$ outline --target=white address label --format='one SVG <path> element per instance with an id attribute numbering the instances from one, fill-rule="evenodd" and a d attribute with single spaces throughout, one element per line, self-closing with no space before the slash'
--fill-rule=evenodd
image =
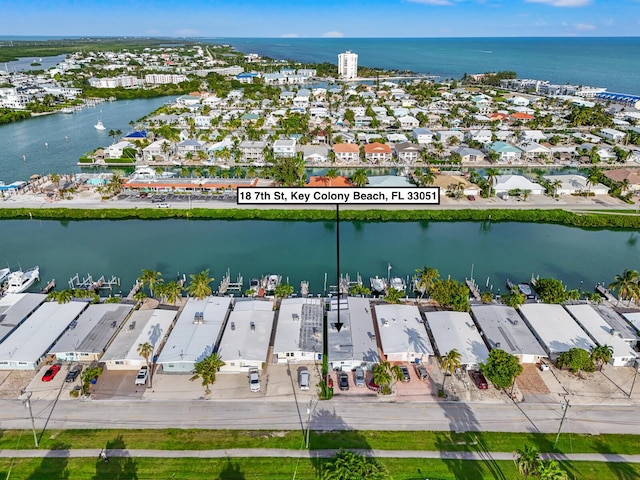
<path id="1" fill-rule="evenodd" d="M 440 205 L 440 187 L 406 188 L 380 187 L 362 188 L 337 187 L 317 188 L 291 187 L 238 187 L 237 192 L 237 205 L 265 204 L 295 205 L 306 204 L 310 205 L 323 204 L 366 205 L 371 204 Z"/>

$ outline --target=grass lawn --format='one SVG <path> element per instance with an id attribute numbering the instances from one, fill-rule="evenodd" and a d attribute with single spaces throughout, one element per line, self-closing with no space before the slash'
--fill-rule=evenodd
<path id="1" fill-rule="evenodd" d="M 256 479 L 260 480 L 294 478 L 301 480 L 314 480 L 319 478 L 326 460 L 320 460 L 277 458 L 270 459 L 254 458 L 209 459 L 187 458 L 176 459 L 156 458 L 111 458 L 108 463 L 94 459 L 0 459 L 0 477 L 6 479 L 45 480 L 63 479 L 68 480 L 123 480 L 170 479 L 209 480 L 213 479 L 234 480 Z M 509 480 L 519 478 L 515 466 L 512 461 L 489 462 L 455 461 L 404 459 L 378 459 L 386 467 L 394 480 L 461 480 L 502 479 Z M 640 479 L 639 465 L 597 463 L 591 462 L 562 463 L 572 479 L 589 480 L 601 480 L 607 478 Z"/>

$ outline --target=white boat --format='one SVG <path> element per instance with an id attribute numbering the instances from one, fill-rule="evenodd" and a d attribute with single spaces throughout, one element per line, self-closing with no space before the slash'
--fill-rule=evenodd
<path id="1" fill-rule="evenodd" d="M 10 269 L 8 268 L 2 268 L 4 269 L 0 269 L 0 285 L 2 285 L 10 274 Z"/>
<path id="2" fill-rule="evenodd" d="M 265 277 L 265 283 L 264 287 L 267 294 L 273 294 L 275 291 L 276 287 L 280 284 L 281 280 L 281 276 L 274 274 L 272 274 Z"/>
<path id="3" fill-rule="evenodd" d="M 9 274 L 7 281 L 7 286 L 6 293 L 20 293 L 25 291 L 33 285 L 39 278 L 39 267 L 37 266 L 26 271 L 19 270 Z"/>
<path id="4" fill-rule="evenodd" d="M 403 278 L 397 277 L 392 277 L 390 280 L 390 287 L 400 292 L 405 293 L 406 289 L 406 283 Z"/>
<path id="5" fill-rule="evenodd" d="M 95 129 L 101 131 L 106 129 L 101 120 L 99 120 L 94 126 Z"/>
<path id="6" fill-rule="evenodd" d="M 384 293 L 386 288 L 386 284 L 384 279 L 377 276 L 375 277 L 371 277 L 370 280 L 371 289 L 372 293 L 377 294 L 375 293 L 379 294 Z"/>

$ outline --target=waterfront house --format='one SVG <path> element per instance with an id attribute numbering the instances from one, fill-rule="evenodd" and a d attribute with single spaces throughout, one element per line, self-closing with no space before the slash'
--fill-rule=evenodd
<path id="1" fill-rule="evenodd" d="M 610 128 L 604 128 L 599 131 L 601 136 L 608 140 L 615 142 L 622 142 L 626 136 L 625 132 Z"/>
<path id="2" fill-rule="evenodd" d="M 296 139 L 279 139 L 274 141 L 273 148 L 273 153 L 275 158 L 291 158 L 296 156 Z"/>
<path id="3" fill-rule="evenodd" d="M 538 143 L 543 142 L 547 140 L 547 136 L 543 132 L 539 130 L 522 130 L 519 137 L 519 141 L 523 143 L 527 143 L 534 142 Z"/>
<path id="4" fill-rule="evenodd" d="M 323 331 L 323 318 L 324 306 L 322 300 L 318 298 L 310 297 L 306 298 L 286 298 L 281 301 L 278 317 L 278 326 L 274 342 L 273 353 L 277 358 L 277 363 L 313 363 L 322 359 Z"/>
<path id="5" fill-rule="evenodd" d="M 434 346 L 439 357 L 443 357 L 454 349 L 460 354 L 460 362 L 463 368 L 470 369 L 477 369 L 479 365 L 487 360 L 489 352 L 470 315 L 465 312 L 443 311 L 426 312 L 425 317 L 435 343 Z"/>
<path id="6" fill-rule="evenodd" d="M 206 142 L 199 140 L 191 138 L 178 143 L 177 148 L 178 154 L 183 157 L 189 155 L 196 156 L 197 152 L 202 151 L 206 151 Z"/>
<path id="7" fill-rule="evenodd" d="M 520 159 L 522 152 L 519 148 L 505 142 L 497 141 L 492 143 L 486 147 L 489 153 L 494 153 L 498 155 L 497 163 L 510 163 L 515 162 Z"/>
<path id="8" fill-rule="evenodd" d="M 568 351 L 572 348 L 580 348 L 590 352 L 596 345 L 562 306 L 555 304 L 532 303 L 520 306 L 520 311 L 526 323 L 545 349 L 550 359 L 555 362 L 560 354 Z"/>
<path id="9" fill-rule="evenodd" d="M 617 169 L 613 170 L 609 170 L 602 172 L 606 177 L 616 182 L 622 183 L 626 181 L 628 185 L 626 188 L 630 191 L 640 191 L 640 174 L 638 171 L 629 169 Z"/>
<path id="10" fill-rule="evenodd" d="M 433 349 L 428 338 L 427 332 L 418 307 L 414 305 L 402 305 L 382 304 L 373 307 L 377 319 L 383 353 L 387 361 L 394 362 L 405 362 L 426 363 L 433 354 Z"/>
<path id="11" fill-rule="evenodd" d="M 264 151 L 268 144 L 264 141 L 257 141 L 245 140 L 239 143 L 238 148 L 240 152 L 240 160 L 244 162 L 256 162 L 260 163 L 264 162 Z"/>
<path id="12" fill-rule="evenodd" d="M 435 133 L 439 140 L 443 145 L 450 145 L 455 142 L 453 138 L 457 139 L 458 143 L 464 142 L 464 133 L 458 130 L 440 130 Z"/>
<path id="13" fill-rule="evenodd" d="M 486 344 L 489 350 L 500 349 L 517 357 L 520 363 L 539 363 L 542 358 L 547 356 L 545 351 L 514 308 L 504 305 L 486 304 L 488 305 L 472 305 L 471 313 L 481 331 Z"/>
<path id="14" fill-rule="evenodd" d="M 0 345 L 0 370 L 35 370 L 40 362 L 48 353 L 72 322 L 76 320 L 88 305 L 87 301 L 73 301 L 65 304 L 61 304 L 57 302 L 45 302 L 32 314 L 21 323 Z"/>
<path id="15" fill-rule="evenodd" d="M 143 162 L 149 162 L 158 161 L 167 162 L 175 155 L 177 148 L 175 144 L 165 139 L 161 139 L 153 142 L 142 150 L 143 158 Z"/>
<path id="16" fill-rule="evenodd" d="M 492 131 L 484 129 L 478 130 L 470 130 L 466 136 L 467 140 L 478 142 L 482 144 L 486 144 L 491 143 L 492 139 Z"/>
<path id="17" fill-rule="evenodd" d="M 402 142 L 394 145 L 394 149 L 398 160 L 398 162 L 410 164 L 418 162 L 421 158 L 422 147 L 421 145 L 408 142 Z"/>
<path id="18" fill-rule="evenodd" d="M 419 121 L 414 117 L 409 115 L 405 115 L 403 116 L 402 116 L 397 119 L 400 124 L 400 128 L 404 130 L 412 130 L 419 127 Z"/>
<path id="19" fill-rule="evenodd" d="M 73 328 L 69 328 L 48 353 L 56 356 L 57 360 L 64 361 L 98 361 L 109 343 L 133 309 L 133 305 L 101 303 L 101 304 L 89 305 L 86 309 L 74 323 Z"/>
<path id="20" fill-rule="evenodd" d="M 427 128 L 415 128 L 412 133 L 418 144 L 425 145 L 423 144 L 428 144 L 432 143 L 434 135 L 432 131 Z"/>
<path id="21" fill-rule="evenodd" d="M 216 352 L 222 335 L 222 328 L 229 314 L 231 303 L 231 297 L 210 296 L 203 299 L 189 298 L 180 313 L 161 353 L 158 358 L 157 363 L 162 369 L 162 373 L 171 373 L 192 374 L 196 363 Z"/>
<path id="22" fill-rule="evenodd" d="M 301 149 L 303 155 L 303 159 L 305 163 L 325 163 L 328 159 L 328 154 L 329 150 L 327 146 L 321 145 L 305 145 L 301 147 Z"/>
<path id="23" fill-rule="evenodd" d="M 274 317 L 273 302 L 269 300 L 255 300 L 238 298 L 235 303 L 227 321 L 218 352 L 225 363 L 220 369 L 220 373 L 234 373 L 247 372 L 250 367 L 263 368 L 263 364 L 267 361 L 267 355 Z"/>
<path id="24" fill-rule="evenodd" d="M 573 174 L 569 174 L 565 175 L 547 175 L 543 178 L 553 184 L 557 181 L 561 182 L 561 185 L 552 189 L 552 193 L 559 195 L 571 195 L 589 192 L 596 195 L 605 195 L 609 193 L 609 188 L 599 182 L 597 185 L 588 185 L 587 180 L 584 176 Z"/>
<path id="25" fill-rule="evenodd" d="M 336 162 L 342 163 L 346 163 L 357 162 L 360 160 L 360 150 L 359 146 L 353 143 L 339 143 L 333 145 L 333 151 L 335 156 Z"/>
<path id="26" fill-rule="evenodd" d="M 338 298 L 331 298 L 329 302 L 329 309 L 327 313 L 328 335 L 328 354 L 329 368 L 347 370 L 359 366 L 372 366 L 380 361 L 376 339 L 376 333 L 371 313 L 370 299 L 357 297 L 339 298 L 340 314 L 340 322 L 342 326 L 339 332 L 336 326 L 338 319 Z"/>
<path id="27" fill-rule="evenodd" d="M 316 176 L 310 176 L 308 180 L 305 184 L 305 187 L 353 187 L 353 186 L 349 179 L 343 176 L 338 176 L 335 178 L 331 178 L 325 175 L 318 175 Z"/>
<path id="28" fill-rule="evenodd" d="M 466 163 L 475 163 L 484 161 L 486 158 L 486 154 L 480 150 L 479 150 L 464 146 L 461 146 L 451 150 L 451 153 L 457 153 L 461 157 L 461 162 Z"/>
<path id="29" fill-rule="evenodd" d="M 40 294 L 22 293 L 0 297 L 0 344 L 24 321 L 39 308 L 46 299 L 46 295 Z"/>
<path id="30" fill-rule="evenodd" d="M 432 186 L 440 188 L 442 192 L 453 189 L 455 187 L 461 187 L 464 195 L 480 195 L 480 188 L 463 177 L 458 175 L 444 174 L 437 174 L 434 179 Z"/>
<path id="31" fill-rule="evenodd" d="M 125 149 L 131 149 L 138 150 L 137 146 L 127 141 L 123 141 L 116 143 L 109 146 L 104 149 L 104 159 L 119 159 L 123 157 L 123 153 Z"/>
<path id="32" fill-rule="evenodd" d="M 386 144 L 382 144 L 378 142 L 367 144 L 363 146 L 366 161 L 372 164 L 382 164 L 391 160 L 392 158 L 392 150 L 390 146 Z"/>
<path id="33" fill-rule="evenodd" d="M 146 360 L 138 354 L 138 345 L 148 343 L 154 347 L 150 359 L 159 353 L 159 349 L 168 333 L 177 311 L 157 308 L 152 310 L 138 310 L 133 312 L 107 348 L 102 357 L 103 362 L 108 370 L 137 370 L 146 364 Z"/>
<path id="34" fill-rule="evenodd" d="M 406 135 L 402 133 L 390 133 L 386 135 L 386 140 L 390 143 L 401 143 L 408 142 L 408 139 Z M 369 141 L 369 139 L 376 138 L 380 138 L 379 135 L 374 134 L 370 134 L 368 135 L 367 136 L 367 141 Z"/>
<path id="35" fill-rule="evenodd" d="M 530 160 L 550 160 L 552 152 L 550 148 L 535 142 L 528 142 L 520 145 L 520 149 L 522 150 L 522 155 L 525 159 Z"/>
<path id="36" fill-rule="evenodd" d="M 408 178 L 403 176 L 389 175 L 383 175 L 379 176 L 373 175 L 368 177 L 366 187 L 390 187 L 413 188 L 417 186 L 409 182 Z"/>
<path id="37" fill-rule="evenodd" d="M 519 191 L 529 190 L 531 195 L 540 195 L 544 194 L 545 190 L 542 186 L 529 180 L 525 177 L 520 175 L 501 175 L 497 176 L 493 187 L 496 194 L 507 194 L 513 190 L 521 190 Z"/>

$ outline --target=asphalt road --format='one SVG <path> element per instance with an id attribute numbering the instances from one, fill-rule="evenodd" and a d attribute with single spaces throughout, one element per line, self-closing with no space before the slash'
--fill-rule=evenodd
<path id="1" fill-rule="evenodd" d="M 297 405 L 294 401 L 267 401 L 257 399 L 244 401 L 223 401 L 211 400 L 189 401 L 95 401 L 68 400 L 56 402 L 32 399 L 32 408 L 36 424 L 36 430 L 84 428 L 161 428 L 254 429 L 291 430 L 306 428 L 307 419 L 306 404 Z M 563 412 L 561 404 L 504 404 L 424 403 L 366 402 L 351 398 L 347 402 L 337 399 L 318 403 L 313 412 L 311 426 L 312 430 L 405 430 L 538 432 L 555 433 L 558 429 Z M 605 433 L 640 434 L 640 418 L 635 405 L 610 405 L 592 406 L 576 405 L 569 408 L 562 428 L 563 432 L 598 434 Z M 31 429 L 28 411 L 20 400 L 1 400 L 0 405 L 0 429 Z"/>

